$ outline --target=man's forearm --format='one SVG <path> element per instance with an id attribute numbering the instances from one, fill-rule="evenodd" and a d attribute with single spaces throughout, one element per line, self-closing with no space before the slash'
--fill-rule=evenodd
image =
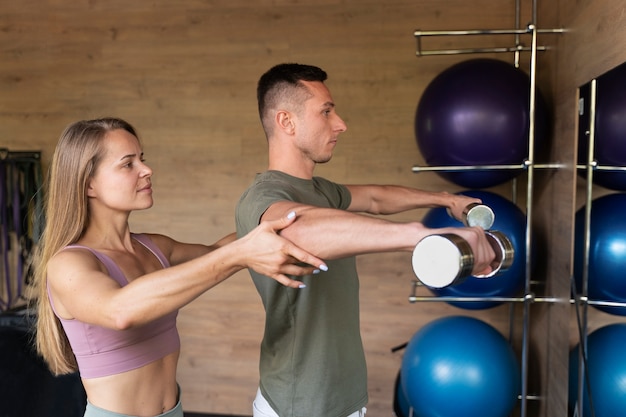
<path id="1" fill-rule="evenodd" d="M 427 229 L 418 222 L 406 223 L 397 223 L 360 214 L 340 210 L 320 208 L 305 208 L 297 211 L 298 217 L 296 222 L 281 232 L 282 235 L 304 249 L 324 259 L 333 259 L 369 253 L 399 251 L 411 251 L 420 239 L 427 235 Z"/>
<path id="2" fill-rule="evenodd" d="M 373 214 L 393 214 L 420 208 L 447 207 L 458 220 L 462 214 L 464 208 L 471 203 L 480 203 L 479 199 L 462 195 L 443 192 L 432 192 L 409 187 L 390 185 L 348 185 L 353 200 L 348 210 L 355 212 L 363 212 Z"/>
<path id="3" fill-rule="evenodd" d="M 431 234 L 453 233 L 465 239 L 471 246 L 475 259 L 473 273 L 479 273 L 488 268 L 496 255 L 487 240 L 483 230 L 478 227 L 449 227 L 438 229 L 431 229 L 418 222 L 398 223 L 366 215 L 335 209 L 314 207 L 287 201 L 282 201 L 272 205 L 263 216 L 263 220 L 277 218 L 290 211 L 297 212 L 297 220 L 291 225 L 281 231 L 281 235 L 315 256 L 328 260 L 371 253 L 404 251 L 411 252 L 420 240 Z"/>

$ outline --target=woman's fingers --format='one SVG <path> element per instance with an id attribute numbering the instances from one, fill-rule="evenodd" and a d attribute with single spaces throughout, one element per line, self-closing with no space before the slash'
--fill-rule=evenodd
<path id="1" fill-rule="evenodd" d="M 294 276 L 311 275 L 328 269 L 324 261 L 297 246 L 290 241 L 280 236 L 278 232 L 292 224 L 296 219 L 295 212 L 291 212 L 286 216 L 276 220 L 262 222 L 257 228 L 247 236 L 249 247 L 248 252 L 249 256 L 248 267 L 281 283 L 286 286 L 294 288 L 305 288 L 305 284 L 299 281 L 291 279 L 288 275 Z"/>
<path id="2" fill-rule="evenodd" d="M 289 243 L 285 246 L 284 253 L 289 256 L 300 262 L 313 266 L 318 269 L 326 272 L 328 268 L 324 261 L 292 243 L 293 242 L 288 241 Z M 277 233 L 292 224 L 296 219 L 296 213 L 292 211 L 286 216 L 280 219 L 267 222 L 268 226 Z M 311 272 L 304 272 L 298 275 L 307 274 Z"/>

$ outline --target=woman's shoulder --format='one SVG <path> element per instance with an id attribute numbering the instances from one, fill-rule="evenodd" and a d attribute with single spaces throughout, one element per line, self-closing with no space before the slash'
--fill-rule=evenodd
<path id="1" fill-rule="evenodd" d="M 68 271 L 79 270 L 102 270 L 103 266 L 99 259 L 95 250 L 86 246 L 78 245 L 71 245 L 62 249 L 52 256 L 48 262 L 47 267 L 48 275 L 54 275 L 55 271 L 60 270 L 67 274 Z"/>
<path id="2" fill-rule="evenodd" d="M 167 235 L 155 233 L 134 233 L 133 237 L 143 243 L 149 245 L 154 245 L 162 252 L 165 257 L 169 259 L 173 249 L 176 245 L 177 241 Z"/>

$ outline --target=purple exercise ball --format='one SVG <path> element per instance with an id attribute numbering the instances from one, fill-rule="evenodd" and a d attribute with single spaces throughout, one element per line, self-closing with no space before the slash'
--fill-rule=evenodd
<path id="1" fill-rule="evenodd" d="M 593 158 L 600 166 L 614 166 L 621 167 L 626 166 L 626 65 L 622 65 L 597 78 L 597 89 L 596 96 L 594 149 Z M 583 112 L 580 116 L 579 131 L 579 145 L 578 162 L 586 165 L 588 157 L 588 143 L 589 137 L 586 133 L 589 129 L 590 120 L 589 119 L 591 94 L 590 85 L 581 87 L 581 98 L 583 102 Z M 596 170 L 593 174 L 593 183 L 613 190 L 626 191 L 626 170 Z M 578 172 L 582 176 L 586 176 L 586 170 L 582 170 Z"/>
<path id="2" fill-rule="evenodd" d="M 521 167 L 529 152 L 530 98 L 530 79 L 525 72 L 504 61 L 480 58 L 458 63 L 440 73 L 426 88 L 418 104 L 415 119 L 415 132 L 417 144 L 427 164 L 431 166 L 449 166 L 520 165 L 520 169 L 477 170 L 450 172 L 440 172 L 441 176 L 460 186 L 474 189 L 495 186 L 514 178 L 522 172 Z M 535 136 L 536 150 L 544 143 L 547 136 L 548 117 L 544 100 L 537 89 L 535 104 Z"/>

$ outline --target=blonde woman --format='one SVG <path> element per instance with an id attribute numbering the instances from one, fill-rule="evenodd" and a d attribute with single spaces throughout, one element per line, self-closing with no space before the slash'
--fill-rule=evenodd
<path id="1" fill-rule="evenodd" d="M 180 243 L 164 235 L 131 233 L 128 221 L 131 211 L 147 209 L 152 206 L 151 170 L 144 161 L 142 147 L 134 128 L 122 119 L 108 118 L 73 123 L 62 134 L 53 156 L 47 181 L 46 226 L 42 238 L 36 271 L 37 299 L 37 348 L 55 375 L 79 371 L 88 399 L 85 417 L 156 416 L 183 417 L 176 374 L 180 345 L 176 324 L 177 310 L 241 269 L 252 268 L 289 287 L 300 288 L 304 285 L 286 276 L 309 274 L 326 268 L 323 262 L 278 236 L 277 232 L 295 222 L 293 213 L 280 220 L 264 223 L 237 241 L 233 233 L 210 246 Z"/>

